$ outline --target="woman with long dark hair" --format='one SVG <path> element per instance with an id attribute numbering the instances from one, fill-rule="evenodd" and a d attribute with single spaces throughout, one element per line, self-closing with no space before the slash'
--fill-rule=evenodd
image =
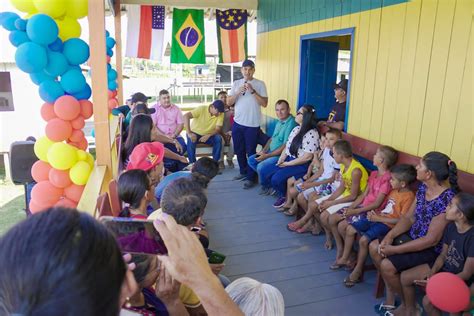
<path id="1" fill-rule="evenodd" d="M 277 193 L 279 198 L 273 206 L 280 207 L 285 203 L 285 199 L 287 187 L 287 179 L 291 177 L 299 178 L 304 176 L 315 152 L 319 149 L 319 134 L 315 128 L 317 124 L 316 112 L 313 106 L 309 105 L 304 105 L 298 111 L 295 120 L 298 125 L 291 132 L 287 141 L 285 150 L 281 154 L 276 164 L 263 168 L 261 172 L 262 178 L 261 180 L 262 186 L 271 186 Z"/>
<path id="2" fill-rule="evenodd" d="M 158 133 L 157 128 L 153 122 L 152 118 L 148 115 L 143 114 L 139 114 L 134 116 L 131 122 L 128 133 L 122 152 L 122 159 L 125 169 L 128 163 L 128 158 L 137 145 L 146 142 L 164 142 L 163 136 Z M 175 153 L 166 148 L 165 149 L 165 159 L 164 161 L 165 167 L 172 165 L 176 165 L 179 170 L 183 169 L 188 163 L 186 158 Z M 172 168 L 173 170 L 177 170 Z"/>

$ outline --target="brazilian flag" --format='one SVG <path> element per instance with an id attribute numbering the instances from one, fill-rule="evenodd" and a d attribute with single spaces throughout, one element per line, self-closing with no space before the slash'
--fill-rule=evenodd
<path id="1" fill-rule="evenodd" d="M 205 56 L 204 23 L 204 10 L 184 9 L 173 9 L 173 16 L 172 40 L 171 51 L 171 63 L 182 63 L 205 64 L 206 61 Z"/>

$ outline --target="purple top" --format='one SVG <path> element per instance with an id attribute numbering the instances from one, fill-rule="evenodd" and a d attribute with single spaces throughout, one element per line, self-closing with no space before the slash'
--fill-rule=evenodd
<path id="1" fill-rule="evenodd" d="M 448 205 L 455 195 L 454 191 L 451 188 L 444 191 L 436 198 L 430 201 L 426 200 L 426 186 L 423 182 L 417 191 L 416 198 L 415 221 L 411 228 L 409 233 L 411 238 L 414 240 L 425 236 L 428 232 L 429 226 L 433 218 L 438 215 L 445 212 Z M 440 253 L 442 248 L 442 241 L 435 246 L 435 252 Z"/>

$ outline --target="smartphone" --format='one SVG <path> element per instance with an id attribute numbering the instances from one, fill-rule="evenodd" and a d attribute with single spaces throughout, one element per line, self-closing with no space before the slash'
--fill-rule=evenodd
<path id="1" fill-rule="evenodd" d="M 153 225 L 153 221 L 149 220 L 105 216 L 100 218 L 101 221 L 115 237 L 123 253 L 140 254 L 166 254 L 167 250 L 161 237 L 154 227 Z"/>
<path id="2" fill-rule="evenodd" d="M 428 280 L 424 279 L 425 280 L 414 280 L 413 283 L 418 286 L 425 287 L 426 287 L 427 283 Z"/>
<path id="3" fill-rule="evenodd" d="M 211 264 L 222 264 L 224 261 L 226 257 L 226 256 L 222 254 L 215 251 L 212 251 L 208 258 L 208 262 Z"/>

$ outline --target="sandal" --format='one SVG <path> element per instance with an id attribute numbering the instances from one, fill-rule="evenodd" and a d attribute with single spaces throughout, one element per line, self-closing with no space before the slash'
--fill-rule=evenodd
<path id="1" fill-rule="evenodd" d="M 282 213 L 288 216 L 293 216 L 296 214 L 292 212 L 291 212 L 288 210 L 287 210 Z"/>
<path id="2" fill-rule="evenodd" d="M 344 284 L 347 288 L 351 288 L 356 285 L 356 284 L 361 282 L 361 278 L 359 275 L 359 277 L 355 279 L 351 279 L 351 277 L 349 276 L 344 279 Z"/>
<path id="3" fill-rule="evenodd" d="M 335 262 L 329 267 L 332 270 L 338 270 L 346 266 L 345 264 L 339 264 Z"/>
<path id="4" fill-rule="evenodd" d="M 311 232 L 303 227 L 301 228 L 300 228 L 294 231 L 297 232 L 299 234 L 300 234 L 310 233 Z"/>
<path id="5" fill-rule="evenodd" d="M 397 306 L 396 302 L 395 305 L 385 304 L 383 302 L 380 303 L 375 305 L 374 308 L 375 312 L 381 315 L 383 315 L 387 312 L 391 312 L 397 308 L 399 304 Z"/>

